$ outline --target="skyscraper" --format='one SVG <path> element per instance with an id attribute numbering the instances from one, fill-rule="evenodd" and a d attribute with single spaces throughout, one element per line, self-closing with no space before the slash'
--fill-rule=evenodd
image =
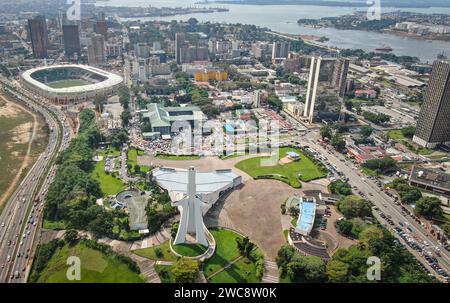
<path id="1" fill-rule="evenodd" d="M 105 41 L 106 41 L 108 37 L 107 36 L 107 26 L 106 21 L 102 20 L 98 21 L 97 20 L 95 24 L 94 25 L 94 30 L 96 34 L 100 34 L 104 36 Z"/>
<path id="2" fill-rule="evenodd" d="M 63 25 L 62 27 L 64 48 L 66 56 L 69 57 L 73 56 L 75 53 L 79 55 L 80 55 L 81 51 L 79 34 L 79 30 L 78 25 Z"/>
<path id="3" fill-rule="evenodd" d="M 104 36 L 99 34 L 95 34 L 91 39 L 91 44 L 88 48 L 88 63 L 91 65 L 103 65 L 105 62 L 105 47 Z"/>
<path id="4" fill-rule="evenodd" d="M 283 58 L 287 58 L 290 50 L 290 44 L 289 42 L 279 41 L 275 41 L 274 43 L 273 41 L 272 58 L 272 59 Z"/>
<path id="5" fill-rule="evenodd" d="M 31 41 L 32 45 L 33 55 L 35 58 L 42 59 L 47 57 L 48 39 L 48 34 L 46 20 L 44 16 L 38 16 L 33 19 L 28 19 L 28 26 L 29 34 Z"/>
<path id="6" fill-rule="evenodd" d="M 432 73 L 430 77 L 429 84 L 424 96 L 424 102 L 422 106 L 417 124 L 416 132 L 413 141 L 422 146 L 429 148 L 434 148 L 442 144 L 450 144 L 450 61 L 436 61 L 433 65 Z"/>
<path id="7" fill-rule="evenodd" d="M 311 60 L 310 71 L 304 110 L 303 117 L 311 123 L 316 122 L 320 122 L 324 120 L 337 121 L 341 117 L 342 101 L 341 93 L 345 89 L 345 85 L 347 76 L 346 67 L 347 63 L 346 59 L 327 58 L 317 57 L 312 57 Z"/>
<path id="8" fill-rule="evenodd" d="M 181 64 L 181 50 L 184 46 L 185 42 L 185 35 L 182 33 L 176 33 L 175 36 L 175 57 L 177 64 Z"/>
<path id="9" fill-rule="evenodd" d="M 346 90 L 347 77 L 349 68 L 350 60 L 346 58 L 340 58 L 335 61 L 335 62 L 331 79 L 331 86 L 335 88 L 339 91 L 339 97 L 343 98 L 345 94 Z"/>
<path id="10" fill-rule="evenodd" d="M 185 46 L 180 49 L 179 60 L 179 64 L 190 63 L 196 61 L 208 61 L 209 57 L 208 48 L 204 47 L 192 46 Z"/>

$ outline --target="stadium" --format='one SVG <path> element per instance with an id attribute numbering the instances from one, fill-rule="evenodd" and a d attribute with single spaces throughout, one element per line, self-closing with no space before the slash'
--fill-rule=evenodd
<path id="1" fill-rule="evenodd" d="M 28 70 L 21 74 L 21 79 L 23 84 L 26 88 L 47 99 L 57 104 L 65 104 L 82 102 L 93 99 L 97 95 L 101 94 L 108 95 L 112 94 L 118 87 L 122 85 L 123 78 L 115 74 L 93 67 L 85 65 L 56 65 L 54 66 L 48 66 L 40 67 Z"/>

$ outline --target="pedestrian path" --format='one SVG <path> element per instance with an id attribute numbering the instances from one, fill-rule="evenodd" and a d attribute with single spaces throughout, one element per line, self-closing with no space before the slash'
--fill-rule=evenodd
<path id="1" fill-rule="evenodd" d="M 275 262 L 270 260 L 265 260 L 264 265 L 264 274 L 262 278 L 262 282 L 265 283 L 279 283 L 279 273 L 278 268 Z"/>

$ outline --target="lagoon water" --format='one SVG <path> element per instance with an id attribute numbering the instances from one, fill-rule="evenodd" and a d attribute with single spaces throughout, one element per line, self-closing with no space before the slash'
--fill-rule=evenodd
<path id="1" fill-rule="evenodd" d="M 339 30 L 332 28 L 324 28 L 316 29 L 297 25 L 297 20 L 301 18 L 317 18 L 339 16 L 352 13 L 357 10 L 362 10 L 362 8 L 357 8 L 295 5 L 251 5 L 209 4 L 212 6 L 229 8 L 229 12 L 202 14 L 193 14 L 177 16 L 150 18 L 139 18 L 143 20 L 186 20 L 193 17 L 201 21 L 254 24 L 258 26 L 270 28 L 272 30 L 292 34 L 297 34 L 325 36 L 331 39 L 325 44 L 341 48 L 362 49 L 366 51 L 371 51 L 383 45 L 390 45 L 394 50 L 394 54 L 417 56 L 424 62 L 432 62 L 442 52 L 450 57 L 450 42 L 442 41 L 430 41 L 374 32 L 350 30 Z M 111 0 L 104 2 L 98 2 L 97 5 L 120 6 L 143 6 L 168 7 L 209 6 L 204 4 L 194 5 L 199 0 Z M 401 11 L 407 11 L 429 13 L 443 13 L 450 14 L 450 8 L 438 8 L 420 9 L 406 8 Z M 385 12 L 399 9 L 385 8 Z"/>

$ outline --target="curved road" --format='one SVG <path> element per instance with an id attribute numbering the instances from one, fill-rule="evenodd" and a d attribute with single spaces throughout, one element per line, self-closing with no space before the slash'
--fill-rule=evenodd
<path id="1" fill-rule="evenodd" d="M 49 185 L 53 181 L 56 171 L 54 160 L 57 154 L 68 146 L 72 133 L 63 113 L 56 107 L 48 103 L 38 96 L 24 90 L 4 78 L 0 78 L 1 93 L 26 105 L 35 112 L 39 112 L 45 119 L 50 131 L 48 146 L 35 163 L 9 200 L 0 216 L 0 282 L 26 282 L 31 266 L 39 234 L 43 210 L 43 201 Z"/>

